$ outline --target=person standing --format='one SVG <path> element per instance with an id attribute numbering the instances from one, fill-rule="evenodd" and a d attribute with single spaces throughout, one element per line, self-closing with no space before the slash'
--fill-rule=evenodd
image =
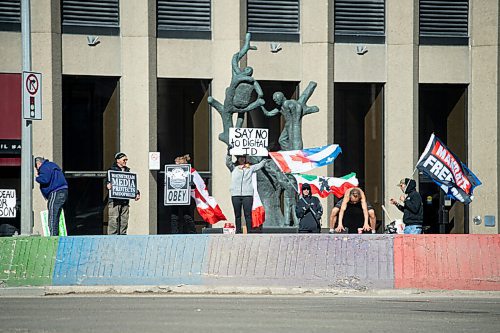
<path id="1" fill-rule="evenodd" d="M 196 234 L 196 229 L 193 216 L 194 214 L 195 203 L 193 198 L 191 194 L 190 205 L 177 205 L 171 206 L 171 234 L 181 234 L 185 233 L 190 234 Z M 175 158 L 175 164 L 188 164 L 191 159 L 190 155 L 188 154 Z M 191 179 L 190 188 L 191 186 L 191 192 L 194 191 L 194 185 Z"/>
<path id="2" fill-rule="evenodd" d="M 108 198 L 108 235 L 127 235 L 129 213 L 129 199 L 116 199 Z M 115 155 L 115 161 L 111 167 L 107 170 L 114 171 L 130 172 L 130 168 L 127 167 L 128 158 L 126 154 L 122 152 L 120 152 Z M 140 193 L 138 189 L 135 197 L 135 201 L 140 200 Z M 107 189 L 110 190 L 112 186 L 109 178 L 107 181 Z"/>
<path id="3" fill-rule="evenodd" d="M 51 236 L 59 236 L 59 222 L 62 208 L 68 197 L 68 184 L 60 167 L 55 163 L 41 157 L 35 157 L 36 180 L 40 185 L 40 190 L 43 196 L 47 200 L 48 218 L 48 223 Z"/>
<path id="4" fill-rule="evenodd" d="M 248 233 L 252 228 L 252 210 L 254 187 L 253 189 L 252 178 L 253 173 L 261 169 L 265 164 L 268 161 L 265 159 L 255 165 L 251 165 L 245 156 L 241 155 L 237 156 L 237 161 L 233 164 L 231 156 L 229 153 L 226 157 L 226 165 L 231 172 L 231 186 L 230 190 L 232 203 L 234 211 L 236 228 L 236 233 L 242 233 L 241 210 L 243 208 L 247 230 Z"/>
<path id="5" fill-rule="evenodd" d="M 403 178 L 397 186 L 402 190 L 403 194 L 400 198 L 401 203 L 391 197 L 390 203 L 396 206 L 399 210 L 403 212 L 403 222 L 405 225 L 404 234 L 422 234 L 423 216 L 423 203 L 420 194 L 416 190 L 416 184 L 415 180 L 407 178 Z"/>
<path id="6" fill-rule="evenodd" d="M 321 233 L 321 219 L 323 212 L 322 206 L 318 198 L 311 195 L 311 186 L 307 183 L 303 183 L 301 191 L 301 195 L 296 206 L 296 216 L 300 219 L 299 226 L 299 233 Z"/>

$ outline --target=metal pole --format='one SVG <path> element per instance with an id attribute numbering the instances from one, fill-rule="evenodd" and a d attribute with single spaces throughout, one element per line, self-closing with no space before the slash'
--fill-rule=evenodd
<path id="1" fill-rule="evenodd" d="M 32 121 L 23 119 L 23 110 L 21 110 L 21 117 L 22 137 L 21 146 L 22 150 L 21 159 L 21 235 L 31 235 L 33 224 L 33 204 L 32 200 L 33 178 L 32 134 Z M 23 59 L 23 71 L 31 71 L 31 43 L 30 20 L 30 0 L 21 0 L 22 41 Z"/>

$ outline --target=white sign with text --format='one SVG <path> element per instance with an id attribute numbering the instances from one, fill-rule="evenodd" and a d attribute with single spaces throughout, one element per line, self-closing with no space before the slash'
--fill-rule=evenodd
<path id="1" fill-rule="evenodd" d="M 16 216 L 16 191 L 13 189 L 0 189 L 0 218 L 15 218 Z"/>
<path id="2" fill-rule="evenodd" d="M 229 142 L 231 147 L 230 152 L 231 155 L 238 155 L 261 156 L 268 156 L 268 149 L 267 151 L 268 144 L 269 130 L 261 128 L 229 128 Z"/>

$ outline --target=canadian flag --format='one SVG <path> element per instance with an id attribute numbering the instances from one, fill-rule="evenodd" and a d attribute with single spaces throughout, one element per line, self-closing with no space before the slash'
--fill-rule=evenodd
<path id="1" fill-rule="evenodd" d="M 205 222 L 212 224 L 214 224 L 218 222 L 227 220 L 220 208 L 215 199 L 209 195 L 208 191 L 204 182 L 202 178 L 197 171 L 193 168 L 191 168 L 191 173 L 193 182 L 196 187 L 190 192 L 195 201 L 198 212 Z"/>
<path id="2" fill-rule="evenodd" d="M 265 219 L 265 211 L 259 195 L 258 193 L 257 186 L 257 180 L 256 173 L 253 173 L 252 176 L 253 193 L 252 216 L 252 228 L 256 228 L 260 226 L 264 223 Z"/>

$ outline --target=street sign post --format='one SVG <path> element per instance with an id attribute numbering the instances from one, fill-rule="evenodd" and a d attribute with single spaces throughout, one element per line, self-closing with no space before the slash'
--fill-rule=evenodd
<path id="1" fill-rule="evenodd" d="M 22 91 L 23 95 L 23 118 L 27 120 L 42 120 L 42 92 L 41 87 L 42 79 L 42 75 L 39 73 L 23 71 L 23 87 Z"/>

